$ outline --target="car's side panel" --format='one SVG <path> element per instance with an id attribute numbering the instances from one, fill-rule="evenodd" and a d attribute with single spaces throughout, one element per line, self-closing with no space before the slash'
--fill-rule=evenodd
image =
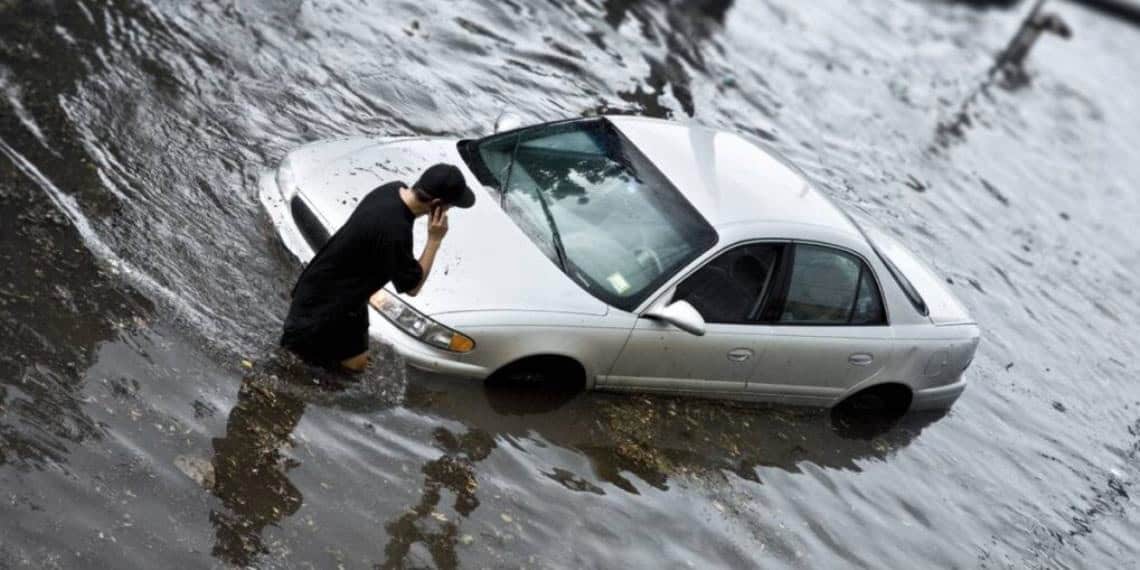
<path id="1" fill-rule="evenodd" d="M 666 325 L 649 321 L 639 323 L 613 370 L 603 382 L 607 388 L 687 393 L 703 392 L 740 399 L 814 405 L 829 405 L 845 394 L 850 387 L 876 377 L 890 364 L 893 334 L 890 326 L 818 326 L 757 324 L 737 325 L 708 324 L 705 337 L 693 337 Z M 745 238 L 738 241 L 722 240 L 721 247 L 684 272 L 655 302 L 666 302 L 676 284 L 694 273 L 705 263 L 746 243 L 781 242 L 809 236 L 811 243 L 838 244 L 842 250 L 858 253 L 864 263 L 872 263 L 856 245 L 842 236 L 816 228 L 803 228 L 792 225 L 763 224 L 776 237 L 763 240 Z M 758 365 L 730 366 L 726 354 L 741 349 L 750 351 Z M 744 237 L 759 228 L 740 226 L 727 235 Z"/>
<path id="2" fill-rule="evenodd" d="M 943 386 L 957 382 L 972 360 L 979 342 L 979 329 L 974 325 L 937 327 L 933 326 L 909 327 L 900 327 L 896 330 L 895 351 L 895 361 L 890 371 L 890 380 L 904 383 L 916 391 Z"/>
<path id="3" fill-rule="evenodd" d="M 754 325 L 709 324 L 705 335 L 697 336 L 660 322 L 644 318 L 638 320 L 626 346 L 610 371 L 601 381 L 606 388 L 633 388 L 650 391 L 697 391 L 709 393 L 724 393 L 743 392 L 747 381 L 759 359 L 757 337 L 766 327 Z"/>
<path id="4" fill-rule="evenodd" d="M 569 357 L 579 362 L 586 371 L 587 388 L 593 388 L 599 376 L 609 370 L 624 346 L 636 319 L 632 314 L 612 309 L 607 315 L 597 316 L 575 314 L 510 311 L 487 311 L 445 314 L 440 317 L 441 322 L 475 339 L 476 347 L 472 352 L 458 357 L 462 362 L 486 369 L 489 374 L 513 362 L 526 357 L 540 355 L 556 355 Z"/>
<path id="5" fill-rule="evenodd" d="M 747 385 L 747 390 L 758 397 L 794 403 L 827 405 L 845 393 L 850 387 L 877 377 L 890 366 L 892 358 L 893 336 L 890 327 L 882 326 L 773 326 L 770 333 L 760 340 L 764 348 L 764 356 Z"/>

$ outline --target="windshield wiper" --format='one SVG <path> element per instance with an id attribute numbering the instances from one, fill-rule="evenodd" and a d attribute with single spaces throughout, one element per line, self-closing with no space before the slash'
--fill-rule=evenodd
<path id="1" fill-rule="evenodd" d="M 563 272 L 567 272 L 567 258 L 564 246 L 558 229 L 546 200 L 542 195 L 541 189 L 536 187 L 535 192 L 539 201 L 552 233 L 552 238 L 559 265 Z M 500 195 L 500 207 L 506 210 L 506 204 L 505 200 L 517 155 L 520 144 L 521 135 L 516 135 L 510 158 L 505 168 L 506 172 Z"/>
<path id="2" fill-rule="evenodd" d="M 568 272 L 566 254 L 559 231 L 546 199 L 543 197 L 541 189 L 536 186 L 535 192 L 551 230 L 555 249 L 559 261 L 559 265 L 564 272 Z"/>

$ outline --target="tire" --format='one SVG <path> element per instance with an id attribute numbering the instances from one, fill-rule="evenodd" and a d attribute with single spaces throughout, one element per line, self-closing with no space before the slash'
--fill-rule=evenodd
<path id="1" fill-rule="evenodd" d="M 515 415 L 523 415 L 547 412 L 559 408 L 583 392 L 585 385 L 585 371 L 579 363 L 567 357 L 541 356 L 528 358 L 505 366 L 486 380 L 485 391 L 492 408 L 501 413 Z"/>
<path id="2" fill-rule="evenodd" d="M 552 356 L 536 356 L 521 360 L 504 367 L 492 375 L 486 382 L 490 386 L 530 389 L 581 391 L 585 386 L 585 371 L 581 365 L 568 357 Z"/>
<path id="3" fill-rule="evenodd" d="M 912 399 L 912 394 L 909 388 L 900 384 L 885 384 L 868 388 L 849 397 L 833 408 L 831 414 L 832 426 L 843 437 L 854 439 L 870 439 L 885 433 L 895 426 L 908 410 Z"/>

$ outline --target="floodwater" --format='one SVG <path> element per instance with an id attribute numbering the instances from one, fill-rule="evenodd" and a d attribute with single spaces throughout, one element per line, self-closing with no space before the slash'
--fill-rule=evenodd
<path id="1" fill-rule="evenodd" d="M 1074 31 L 1070 41 L 1046 34 L 1028 57 L 1021 80 L 988 83 L 987 72 L 1028 8 L 1026 3 L 898 0 L 644 0 L 365 2 L 342 0 L 0 0 L 0 567 L 444 567 L 1136 567 L 1140 537 L 1140 324 L 1140 159 L 1140 28 L 1069 2 L 1048 3 Z M 910 416 L 885 432 L 834 421 L 825 412 L 598 394 L 551 400 L 408 371 L 389 358 L 357 386 L 299 377 L 272 352 L 298 268 L 279 243 L 256 198 L 256 176 L 303 142 L 341 135 L 483 135 L 503 108 L 534 122 L 610 111 L 674 117 L 761 136 L 798 164 L 835 201 L 875 216 L 946 276 L 985 330 L 965 395 L 945 416 Z"/>

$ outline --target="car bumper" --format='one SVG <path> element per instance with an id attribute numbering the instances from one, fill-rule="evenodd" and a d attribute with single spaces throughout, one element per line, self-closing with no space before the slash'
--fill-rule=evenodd
<path id="1" fill-rule="evenodd" d="M 377 312 L 369 308 L 370 320 L 369 333 L 371 337 L 388 345 L 405 360 L 408 365 L 421 370 L 474 379 L 485 379 L 490 373 L 485 367 L 460 361 L 457 354 L 435 348 L 409 335 L 398 328 Z"/>
<path id="2" fill-rule="evenodd" d="M 960 396 L 966 387 L 966 383 L 964 379 L 960 379 L 956 382 L 951 384 L 915 391 L 912 399 L 911 410 L 936 410 L 949 408 Z"/>
<path id="3" fill-rule="evenodd" d="M 267 171 L 262 173 L 259 179 L 259 199 L 269 216 L 283 243 L 290 252 L 300 260 L 305 261 L 311 258 L 315 253 L 306 241 L 293 219 L 288 202 L 277 184 L 274 171 Z"/>

